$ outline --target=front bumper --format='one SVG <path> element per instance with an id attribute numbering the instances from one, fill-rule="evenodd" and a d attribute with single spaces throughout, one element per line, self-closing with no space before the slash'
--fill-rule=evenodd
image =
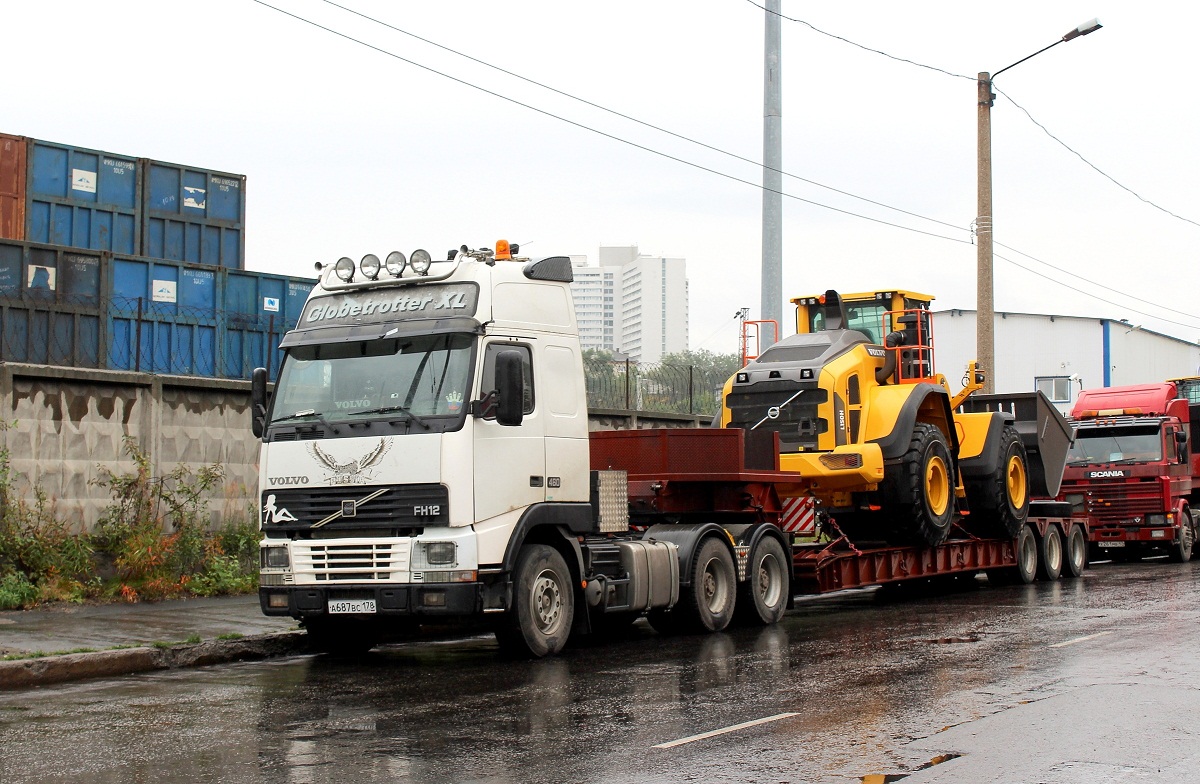
<path id="1" fill-rule="evenodd" d="M 442 583 L 399 585 L 386 585 L 340 584 L 335 587 L 293 586 L 272 586 L 259 588 L 260 608 L 267 616 L 288 616 L 298 619 L 326 616 L 328 603 L 331 598 L 374 598 L 376 606 L 375 617 L 424 616 L 466 616 L 481 613 L 483 609 L 484 584 L 478 582 L 470 583 Z M 276 604 L 281 605 L 286 596 L 286 606 L 274 606 L 271 600 L 274 596 Z M 366 619 L 370 615 L 346 616 Z"/>

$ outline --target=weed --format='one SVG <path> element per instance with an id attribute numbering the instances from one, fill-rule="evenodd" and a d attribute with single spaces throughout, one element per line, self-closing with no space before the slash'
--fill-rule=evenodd
<path id="1" fill-rule="evenodd" d="M 6 610 L 17 609 L 22 609 L 35 603 L 40 593 L 39 589 L 29 581 L 27 577 L 21 572 L 8 572 L 0 575 L 0 609 Z"/>
<path id="2" fill-rule="evenodd" d="M 219 635 L 214 639 L 220 641 L 225 641 L 242 639 L 245 635 L 238 633 L 234 632 L 232 633 L 227 633 Z"/>

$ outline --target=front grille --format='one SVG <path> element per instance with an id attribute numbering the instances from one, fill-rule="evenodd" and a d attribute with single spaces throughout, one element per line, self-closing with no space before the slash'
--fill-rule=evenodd
<path id="1" fill-rule="evenodd" d="M 402 528 L 412 530 L 428 525 L 447 524 L 449 520 L 448 489 L 439 483 L 386 486 L 348 486 L 271 490 L 262 493 L 263 527 L 268 535 L 280 532 L 333 532 L 344 537 L 351 532 Z"/>
<path id="2" fill-rule="evenodd" d="M 727 397 L 727 403 L 731 413 L 731 426 L 748 429 L 758 424 L 758 430 L 779 432 L 781 452 L 794 452 L 804 449 L 816 449 L 818 435 L 828 430 L 828 421 L 818 418 L 818 406 L 828 400 L 828 391 L 817 388 L 806 389 L 786 405 L 782 405 L 799 390 L 795 381 L 785 380 L 772 382 L 760 382 L 748 387 L 735 387 Z M 773 407 L 780 407 L 778 417 L 774 419 L 766 418 Z"/>
<path id="3" fill-rule="evenodd" d="M 1163 512 L 1163 499 L 1156 485 L 1122 484 L 1118 485 L 1094 487 L 1089 493 L 1087 501 L 1089 514 L 1099 522 L 1108 523 L 1132 522 L 1137 518 L 1144 522 L 1146 515 Z"/>
<path id="4" fill-rule="evenodd" d="M 292 551 L 294 572 L 298 578 L 309 576 L 317 582 L 351 582 L 388 581 L 394 579 L 393 574 L 408 570 L 410 540 L 404 539 L 399 541 L 357 540 L 343 540 L 337 544 L 303 540 L 295 541 Z"/>

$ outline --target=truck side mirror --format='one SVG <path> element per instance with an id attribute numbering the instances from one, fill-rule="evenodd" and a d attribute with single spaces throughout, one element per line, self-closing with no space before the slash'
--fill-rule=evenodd
<path id="1" fill-rule="evenodd" d="M 251 382 L 251 414 L 252 418 L 251 427 L 253 433 L 256 438 L 261 438 L 265 430 L 267 410 L 267 372 L 265 368 L 258 367 L 252 371 Z"/>
<path id="2" fill-rule="evenodd" d="M 512 350 L 500 351 L 496 358 L 496 385 L 497 389 L 496 420 L 501 426 L 519 426 L 523 420 L 524 396 L 524 382 L 522 368 L 522 356 L 520 352 Z"/>

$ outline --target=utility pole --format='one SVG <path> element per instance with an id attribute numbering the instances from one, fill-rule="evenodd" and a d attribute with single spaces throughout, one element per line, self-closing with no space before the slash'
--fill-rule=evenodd
<path id="1" fill-rule="evenodd" d="M 760 318 L 782 324 L 782 147 L 781 124 L 781 33 L 780 0 L 766 0 L 765 7 L 764 116 L 763 133 L 764 146 L 763 159 L 762 255 Z"/>
<path id="2" fill-rule="evenodd" d="M 990 73 L 980 71 L 978 78 L 977 177 L 977 217 L 975 223 L 977 251 L 977 361 L 985 376 L 983 392 L 989 394 L 995 391 L 993 265 L 992 200 L 991 125 L 990 116 L 994 98 Z"/>

